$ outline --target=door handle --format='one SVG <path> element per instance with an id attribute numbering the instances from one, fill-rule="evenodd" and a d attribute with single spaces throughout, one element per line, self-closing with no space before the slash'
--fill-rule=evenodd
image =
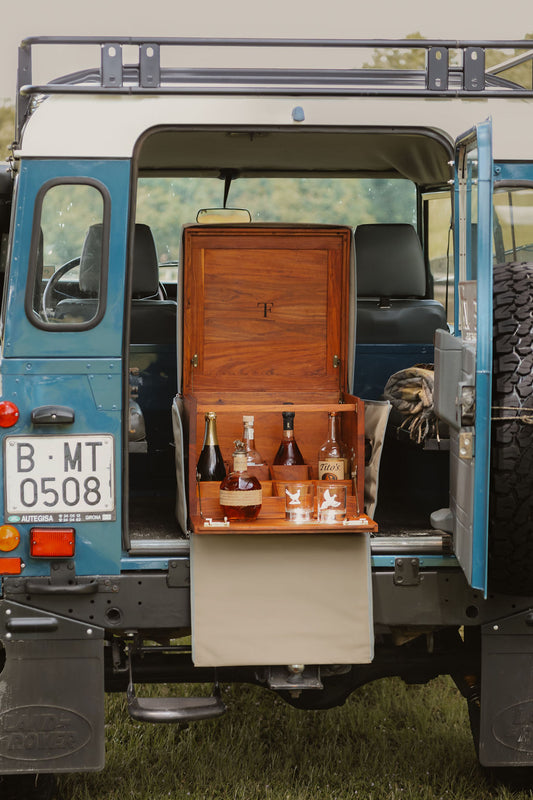
<path id="1" fill-rule="evenodd" d="M 35 425 L 64 424 L 72 424 L 75 420 L 75 413 L 73 409 L 69 407 L 56 405 L 39 406 L 31 411 L 31 422 Z"/>

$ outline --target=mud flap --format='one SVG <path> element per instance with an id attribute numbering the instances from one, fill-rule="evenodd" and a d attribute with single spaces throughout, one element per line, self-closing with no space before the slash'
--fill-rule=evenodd
<path id="1" fill-rule="evenodd" d="M 0 659 L 0 774 L 32 772 L 61 772 L 98 770 L 104 767 L 104 646 L 103 629 L 5 601 L 0 603 L 0 640 L 4 649 L 5 663 Z"/>
<path id="2" fill-rule="evenodd" d="M 482 765 L 490 767 L 509 766 L 533 766 L 533 615 L 531 610 L 506 618 L 482 627 L 481 710 L 479 748 L 479 759 Z"/>

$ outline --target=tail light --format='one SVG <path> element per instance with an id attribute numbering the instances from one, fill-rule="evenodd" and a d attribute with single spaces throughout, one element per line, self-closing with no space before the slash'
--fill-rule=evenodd
<path id="1" fill-rule="evenodd" d="M 35 558 L 65 558 L 74 556 L 75 548 L 75 528 L 32 528 L 30 531 L 30 555 Z"/>
<path id="2" fill-rule="evenodd" d="M 22 566 L 21 558 L 7 557 L 0 557 L 0 575 L 4 575 L 21 574 Z"/>
<path id="3" fill-rule="evenodd" d="M 0 401 L 0 427 L 6 428 L 14 426 L 18 420 L 20 415 L 19 410 L 15 404 L 9 401 Z"/>
<path id="4" fill-rule="evenodd" d="M 13 526 L 5 524 L 0 526 L 0 551 L 9 552 L 15 549 L 20 542 L 20 532 Z"/>

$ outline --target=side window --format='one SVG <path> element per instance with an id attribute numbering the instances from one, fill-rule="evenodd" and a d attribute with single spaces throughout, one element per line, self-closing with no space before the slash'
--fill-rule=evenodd
<path id="1" fill-rule="evenodd" d="M 453 241 L 451 222 L 452 209 L 451 202 L 451 193 L 447 191 L 423 194 L 426 246 L 430 272 L 432 278 L 434 299 L 440 302 L 446 309 L 448 324 L 453 327 L 454 317 L 454 264 Z"/>
<path id="2" fill-rule="evenodd" d="M 26 313 L 37 327 L 57 329 L 85 329 L 94 326 L 102 318 L 105 308 L 105 292 L 107 284 L 107 269 L 109 242 L 109 198 L 104 187 L 96 182 L 68 182 L 46 184 L 39 194 L 36 202 L 26 305 Z"/>
<path id="3" fill-rule="evenodd" d="M 499 264 L 528 261 L 533 260 L 533 183 L 528 186 L 496 183 L 494 187 L 493 201 L 494 219 L 494 263 Z"/>

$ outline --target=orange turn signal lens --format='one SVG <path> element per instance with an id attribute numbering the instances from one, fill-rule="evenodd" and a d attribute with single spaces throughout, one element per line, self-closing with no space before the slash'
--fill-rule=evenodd
<path id="1" fill-rule="evenodd" d="M 20 415 L 19 410 L 15 404 L 9 401 L 0 401 L 0 427 L 6 428 L 14 426 L 18 420 Z"/>
<path id="2" fill-rule="evenodd" d="M 9 552 L 15 549 L 20 542 L 20 533 L 13 525 L 0 525 L 0 551 Z"/>
<path id="3" fill-rule="evenodd" d="M 21 574 L 22 565 L 21 558 L 7 557 L 0 557 L 0 575 Z"/>
<path id="4" fill-rule="evenodd" d="M 32 528 L 30 531 L 30 555 L 33 557 L 56 558 L 64 558 L 74 556 L 75 548 L 75 532 L 74 528 Z"/>

